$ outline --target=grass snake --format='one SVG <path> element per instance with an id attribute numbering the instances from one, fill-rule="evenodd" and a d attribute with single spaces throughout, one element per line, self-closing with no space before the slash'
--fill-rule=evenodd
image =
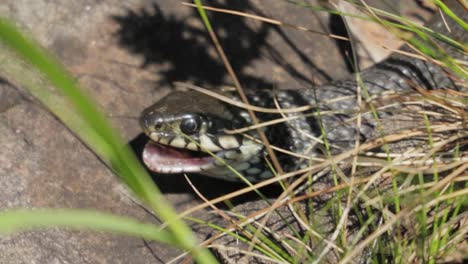
<path id="1" fill-rule="evenodd" d="M 399 108 L 384 108 L 371 111 L 370 105 L 377 104 L 382 95 L 414 92 L 415 88 L 430 90 L 443 88 L 467 92 L 462 83 L 466 76 L 456 76 L 445 68 L 429 61 L 394 53 L 390 57 L 359 74 L 361 82 L 357 82 L 355 76 L 318 87 L 275 91 L 267 90 L 246 90 L 250 104 L 260 107 L 274 109 L 278 107 L 284 110 L 304 106 L 314 106 L 305 112 L 271 113 L 257 112 L 258 117 L 264 122 L 288 116 L 289 121 L 267 126 L 264 130 L 272 145 L 298 154 L 294 156 L 278 151 L 278 155 L 285 172 L 308 166 L 309 161 L 302 157 L 319 157 L 327 151 L 333 154 L 354 148 L 357 137 L 361 143 L 380 135 L 376 132 L 378 125 L 377 119 L 384 120 Z M 150 139 L 143 153 L 143 160 L 150 170 L 160 173 L 197 173 L 236 182 L 239 178 L 231 169 L 235 169 L 250 181 L 258 181 L 273 177 L 272 171 L 265 160 L 266 152 L 262 143 L 258 142 L 255 130 L 249 130 L 243 134 L 230 134 L 225 131 L 251 126 L 251 120 L 246 110 L 232 105 L 196 91 L 174 91 L 158 102 L 144 110 L 140 119 L 141 126 Z M 463 47 L 458 47 L 441 42 L 436 43 L 452 58 L 466 62 L 468 58 L 466 51 L 467 34 L 461 25 L 446 17 L 450 33 L 438 14 L 428 26 L 433 31 L 446 35 L 460 43 Z M 449 1 L 453 10 L 463 21 L 467 21 L 467 13 L 453 1 Z M 357 102 L 357 87 L 360 83 L 363 103 L 361 109 Z M 361 124 L 358 126 L 354 116 L 361 113 Z M 411 51 L 407 45 L 400 50 Z"/>

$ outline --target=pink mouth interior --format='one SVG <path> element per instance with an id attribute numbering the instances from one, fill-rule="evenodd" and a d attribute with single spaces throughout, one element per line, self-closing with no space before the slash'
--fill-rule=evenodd
<path id="1" fill-rule="evenodd" d="M 175 148 L 149 141 L 146 145 L 143 152 L 143 159 L 145 163 L 152 171 L 168 173 L 193 172 L 199 172 L 201 166 L 214 162 L 214 158 L 210 156 L 200 157 L 195 156 L 193 151 Z"/>

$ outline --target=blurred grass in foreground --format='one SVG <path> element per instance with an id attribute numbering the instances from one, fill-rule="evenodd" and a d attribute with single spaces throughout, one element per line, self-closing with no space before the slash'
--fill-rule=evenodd
<path id="1" fill-rule="evenodd" d="M 198 247 L 196 238 L 189 228 L 177 217 L 175 212 L 166 201 L 147 173 L 134 156 L 123 140 L 92 101 L 76 84 L 72 76 L 64 69 L 62 65 L 37 44 L 23 35 L 7 20 L 0 18 L 0 44 L 2 48 L 0 54 L 1 72 L 18 84 L 27 89 L 90 147 L 122 180 L 134 193 L 140 199 L 150 206 L 157 215 L 167 222 L 170 232 L 164 231 L 156 232 L 157 227 L 151 228 L 146 224 L 120 217 L 100 213 L 76 210 L 14 211 L 5 211 L 0 216 L 0 233 L 14 232 L 20 229 L 29 229 L 41 226 L 52 226 L 44 223 L 50 223 L 56 226 L 81 227 L 118 232 L 139 236 L 143 236 L 139 229 L 155 233 L 146 235 L 147 238 L 171 244 L 190 252 L 199 263 L 216 263 L 214 257 L 205 249 Z M 25 72 L 24 61 L 36 68 Z M 28 220 L 19 221 L 27 215 Z M 110 221 L 109 225 L 105 225 L 105 221 Z M 56 90 L 48 88 L 52 85 Z M 62 96 L 56 95 L 58 90 Z"/>

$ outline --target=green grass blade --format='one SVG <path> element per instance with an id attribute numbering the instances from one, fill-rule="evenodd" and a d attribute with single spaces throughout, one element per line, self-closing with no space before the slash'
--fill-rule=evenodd
<path id="1" fill-rule="evenodd" d="M 468 30 L 468 24 L 457 16 L 452 10 L 445 5 L 442 1 L 438 0 L 434 0 L 434 1 L 438 7 L 442 9 L 444 13 L 445 13 L 451 18 L 455 21 L 466 30 Z"/>
<path id="2" fill-rule="evenodd" d="M 190 251 L 199 263 L 216 263 L 214 257 L 205 249 L 198 248 L 196 239 L 190 230 L 182 221 L 177 219 L 176 213 L 166 201 L 145 170 L 139 163 L 121 138 L 88 96 L 79 89 L 73 78 L 63 67 L 59 62 L 49 55 L 31 40 L 26 38 L 12 25 L 4 19 L 0 18 L 0 40 L 18 54 L 23 60 L 32 65 L 59 91 L 65 96 L 66 100 L 65 104 L 66 110 L 54 107 L 54 102 L 49 99 L 54 94 L 47 89 L 37 90 L 34 82 L 25 87 L 35 95 L 56 115 L 66 124 L 72 128 L 76 134 L 94 150 L 119 176 L 139 198 L 148 203 L 161 218 L 169 223 L 169 228 L 180 248 Z M 74 112 L 73 117 L 79 117 L 76 122 L 68 114 Z M 22 77 L 14 80 L 21 82 Z M 18 75 L 23 73 L 15 73 Z"/>
<path id="3" fill-rule="evenodd" d="M 94 133 L 97 138 L 93 142 L 98 143 L 101 156 L 104 160 L 111 164 L 113 169 L 117 171 L 136 194 L 141 196 L 150 195 L 145 193 L 145 189 L 138 185 L 138 182 L 129 177 L 130 171 L 128 162 L 125 161 L 127 154 L 122 149 L 124 145 L 123 141 L 115 132 L 113 128 L 109 125 L 104 116 L 87 96 L 78 89 L 72 76 L 54 59 L 43 50 L 39 46 L 23 36 L 10 24 L 4 20 L 0 20 L 0 39 L 8 46 L 15 50 L 24 60 L 37 68 L 47 79 L 54 86 L 70 100 L 65 108 L 71 108 L 66 110 L 74 111 L 78 114 L 74 117 L 80 118 Z M 40 95 L 36 89 L 35 91 L 41 101 L 51 91 L 42 90 Z M 60 117 L 67 117 L 58 112 L 52 111 Z M 50 101 L 43 101 L 48 108 Z M 68 119 L 61 119 L 68 125 Z M 78 135 L 82 136 L 79 131 L 75 131 Z M 34 87 L 24 87 L 30 90 Z M 81 138 L 86 141 L 89 138 Z"/>
<path id="4" fill-rule="evenodd" d="M 15 232 L 40 228 L 65 227 L 75 229 L 88 229 L 98 231 L 104 231 L 124 234 L 143 238 L 171 245 L 177 245 L 169 231 L 160 230 L 157 226 L 140 222 L 135 219 L 111 214 L 88 210 L 60 209 L 42 209 L 36 210 L 18 209 L 6 211 L 0 213 L 0 234 L 7 234 Z"/>
<path id="5" fill-rule="evenodd" d="M 213 32 L 213 29 L 210 22 L 209 21 L 208 17 L 203 7 L 201 0 L 194 0 L 195 4 L 197 5 L 197 9 L 200 15 L 205 26 L 209 32 Z"/>

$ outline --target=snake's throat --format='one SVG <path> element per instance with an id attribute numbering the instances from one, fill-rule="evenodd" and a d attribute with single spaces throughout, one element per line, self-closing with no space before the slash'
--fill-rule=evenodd
<path id="1" fill-rule="evenodd" d="M 200 172 L 203 167 L 212 164 L 215 159 L 210 156 L 201 157 L 195 156 L 193 151 L 184 150 L 171 147 L 156 143 L 150 140 L 146 145 L 143 154 L 143 161 L 150 170 L 160 173 L 167 173 Z"/>

